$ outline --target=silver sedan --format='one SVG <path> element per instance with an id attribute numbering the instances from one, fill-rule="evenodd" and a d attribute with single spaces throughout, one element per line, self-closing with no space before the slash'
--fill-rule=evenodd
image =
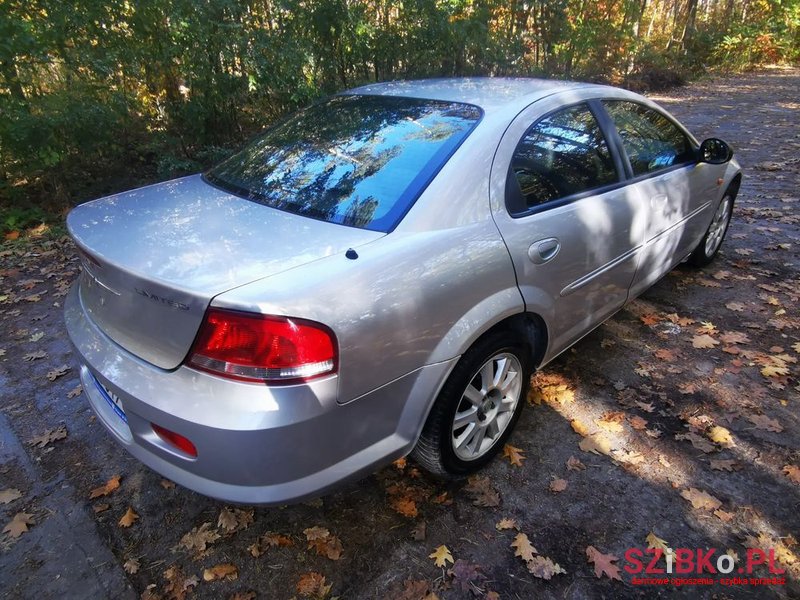
<path id="1" fill-rule="evenodd" d="M 92 201 L 73 209 L 66 222 L 82 259 L 83 271 L 65 306 L 68 331 L 82 362 L 81 377 L 89 402 L 111 434 L 133 455 L 163 475 L 200 493 L 234 502 L 270 504 L 301 500 L 365 475 L 408 453 L 437 476 L 458 477 L 478 470 L 502 448 L 524 407 L 530 376 L 683 261 L 702 267 L 713 259 L 723 241 L 742 176 L 729 146 L 714 137 L 701 143 L 664 110 L 641 96 L 612 87 L 545 80 L 492 78 L 380 83 L 341 93 L 290 117 L 208 172 Z"/>

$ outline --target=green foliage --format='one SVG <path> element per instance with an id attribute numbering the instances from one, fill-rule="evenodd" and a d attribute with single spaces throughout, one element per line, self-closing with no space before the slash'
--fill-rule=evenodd
<path id="1" fill-rule="evenodd" d="M 644 90 L 681 83 L 682 79 L 712 67 L 737 68 L 799 58 L 800 0 L 763 0 L 699 2 L 690 0 L 246 0 L 2 0 L 0 12 L 0 207 L 21 207 L 33 204 L 52 210 L 93 196 L 206 168 L 270 122 L 329 93 L 374 80 L 463 75 L 535 75 L 608 81 Z M 9 217 L 16 227 L 29 222 L 23 209 Z"/>

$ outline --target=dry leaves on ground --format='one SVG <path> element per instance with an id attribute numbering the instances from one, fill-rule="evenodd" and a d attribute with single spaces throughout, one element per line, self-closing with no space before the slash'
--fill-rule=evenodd
<path id="1" fill-rule="evenodd" d="M 70 370 L 69 366 L 65 364 L 51 370 L 47 372 L 46 377 L 48 380 L 52 382 L 61 377 L 65 375 Z"/>
<path id="2" fill-rule="evenodd" d="M 548 557 L 539 555 L 537 549 L 531 544 L 527 535 L 520 532 L 515 537 L 510 546 L 515 549 L 514 556 L 518 556 L 524 561 L 529 572 L 538 578 L 549 580 L 554 576 L 558 574 L 565 574 L 566 572 L 561 566 Z"/>
<path id="3" fill-rule="evenodd" d="M 226 580 L 231 581 L 238 578 L 238 569 L 235 565 L 228 563 L 224 563 L 208 568 L 203 571 L 203 580 L 206 581 Z"/>
<path id="4" fill-rule="evenodd" d="M 521 467 L 523 462 L 526 458 L 522 449 L 516 447 L 509 444 L 505 444 L 503 452 L 503 456 L 509 459 L 510 464 L 514 466 Z"/>
<path id="5" fill-rule="evenodd" d="M 327 557 L 331 560 L 340 560 L 343 549 L 341 542 L 338 537 L 332 535 L 328 529 L 321 527 L 315 526 L 304 530 L 308 544 L 308 549 L 314 549 L 318 555 Z"/>
<path id="6" fill-rule="evenodd" d="M 128 528 L 133 525 L 134 522 L 140 518 L 138 514 L 137 515 L 130 506 L 118 522 L 119 527 Z"/>
<path id="7" fill-rule="evenodd" d="M 622 580 L 619 567 L 613 563 L 619 559 L 615 556 L 610 554 L 604 554 L 591 545 L 586 548 L 586 553 L 588 561 L 594 565 L 594 571 L 597 579 L 604 575 L 610 579 Z"/>
<path id="8" fill-rule="evenodd" d="M 495 507 L 500 505 L 500 494 L 492 487 L 488 477 L 479 475 L 476 475 L 469 478 L 468 483 L 464 488 L 464 491 L 471 496 L 475 506 L 484 507 Z"/>
<path id="9" fill-rule="evenodd" d="M 298 581 L 296 588 L 299 595 L 304 598 L 312 598 L 321 600 L 327 596 L 331 590 L 332 584 L 327 584 L 324 576 L 316 572 L 310 572 L 302 575 Z"/>
<path id="10" fill-rule="evenodd" d="M 429 558 L 434 559 L 434 562 L 437 567 L 446 567 L 448 562 L 454 565 L 454 560 L 452 555 L 450 551 L 446 545 L 439 545 L 429 556 Z"/>
<path id="11" fill-rule="evenodd" d="M 690 488 L 681 491 L 681 496 L 692 504 L 693 507 L 697 509 L 715 510 L 721 507 L 722 502 L 713 496 L 704 491 L 699 490 L 695 488 Z"/>
<path id="12" fill-rule="evenodd" d="M 114 491 L 119 488 L 121 478 L 118 474 L 112 477 L 103 485 L 93 489 L 90 493 L 90 499 L 94 499 L 98 497 L 106 496 Z"/>
<path id="13" fill-rule="evenodd" d="M 225 506 L 221 511 L 217 521 L 217 527 L 225 531 L 230 533 L 248 528 L 254 521 L 254 512 L 252 509 L 248 510 L 240 509 L 231 509 Z"/>
<path id="14" fill-rule="evenodd" d="M 32 513 L 18 512 L 8 524 L 4 527 L 3 532 L 7 534 L 12 538 L 19 538 L 24 533 L 28 531 L 28 525 L 32 525 L 35 524 Z"/>
<path id="15" fill-rule="evenodd" d="M 32 438 L 27 444 L 40 448 L 44 448 L 53 442 L 67 438 L 67 430 L 65 425 L 60 425 L 59 427 L 47 430 L 43 433 Z"/>
<path id="16" fill-rule="evenodd" d="M 198 527 L 194 528 L 183 536 L 180 541 L 178 546 L 190 551 L 195 551 L 199 553 L 204 552 L 209 545 L 221 538 L 220 534 L 213 530 L 210 522 L 206 522 Z"/>
<path id="17" fill-rule="evenodd" d="M 0 491 L 0 504 L 8 504 L 13 501 L 22 497 L 22 493 L 18 489 L 14 488 L 8 488 Z"/>

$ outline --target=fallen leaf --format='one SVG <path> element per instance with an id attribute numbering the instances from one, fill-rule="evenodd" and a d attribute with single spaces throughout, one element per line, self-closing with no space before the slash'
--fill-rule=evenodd
<path id="1" fill-rule="evenodd" d="M 780 377 L 788 375 L 790 372 L 789 368 L 785 366 L 779 365 L 770 364 L 763 367 L 760 371 L 763 376 L 768 378 L 773 377 Z"/>
<path id="2" fill-rule="evenodd" d="M 123 568 L 127 573 L 131 574 L 135 574 L 139 571 L 140 563 L 138 559 L 134 558 L 128 558 L 123 564 Z"/>
<path id="3" fill-rule="evenodd" d="M 635 415 L 628 418 L 628 420 L 632 428 L 639 431 L 645 430 L 647 427 L 648 421 L 637 415 Z"/>
<path id="4" fill-rule="evenodd" d="M 669 555 L 673 554 L 673 549 L 669 547 L 669 546 L 665 540 L 659 537 L 652 531 L 646 536 L 645 540 L 649 549 L 661 549 L 664 554 Z"/>
<path id="5" fill-rule="evenodd" d="M 589 453 L 609 455 L 612 449 L 611 441 L 602 434 L 598 432 L 583 438 L 579 444 L 579 448 L 583 451 Z"/>
<path id="6" fill-rule="evenodd" d="M 469 478 L 468 483 L 464 488 L 465 492 L 472 496 L 473 504 L 480 507 L 495 507 L 500 505 L 500 497 L 498 492 L 491 486 L 489 478 L 485 476 L 476 475 Z"/>
<path id="7" fill-rule="evenodd" d="M 434 559 L 435 565 L 438 567 L 446 567 L 447 562 L 454 563 L 454 561 L 449 549 L 445 545 L 441 545 L 436 548 L 434 552 L 429 555 L 429 559 L 430 558 Z"/>
<path id="8" fill-rule="evenodd" d="M 736 446 L 729 430 L 720 426 L 713 426 L 707 431 L 707 435 L 710 440 L 716 443 L 729 448 Z"/>
<path id="9" fill-rule="evenodd" d="M 776 419 L 772 419 L 765 415 L 748 415 L 747 419 L 759 429 L 777 433 L 784 431 L 782 426 Z"/>
<path id="10" fill-rule="evenodd" d="M 343 549 L 341 542 L 338 537 L 331 535 L 328 529 L 316 526 L 304 530 L 308 544 L 308 549 L 313 549 L 321 556 L 325 556 L 331 560 L 340 560 Z"/>
<path id="11" fill-rule="evenodd" d="M 485 578 L 479 571 L 479 566 L 460 559 L 455 561 L 454 565 L 446 572 L 452 578 L 456 588 L 460 590 L 463 594 L 467 594 L 475 589 L 479 589 L 479 586 Z"/>
<path id="12" fill-rule="evenodd" d="M 722 509 L 716 509 L 713 514 L 717 517 L 724 522 L 730 522 L 734 518 L 735 514 L 725 511 Z"/>
<path id="13" fill-rule="evenodd" d="M 579 471 L 586 470 L 586 466 L 578 459 L 572 456 L 567 460 L 566 465 L 568 470 Z"/>
<path id="14" fill-rule="evenodd" d="M 165 587 L 165 592 L 169 600 L 184 600 L 189 589 L 196 586 L 199 580 L 195 575 L 186 577 L 177 565 L 173 565 L 165 571 L 163 575 L 168 583 Z"/>
<path id="15" fill-rule="evenodd" d="M 794 483 L 800 485 L 800 466 L 794 465 L 785 465 L 781 471 Z"/>
<path id="16" fill-rule="evenodd" d="M 495 528 L 499 531 L 507 530 L 512 529 L 517 529 L 518 531 L 518 526 L 517 522 L 513 519 L 509 518 L 502 518 L 497 524 L 496 522 Z"/>
<path id="17" fill-rule="evenodd" d="M 4 527 L 3 532 L 8 534 L 11 538 L 19 538 L 24 533 L 28 531 L 28 525 L 34 525 L 33 515 L 25 512 L 18 512 L 8 524 Z"/>
<path id="18" fill-rule="evenodd" d="M 94 489 L 90 493 L 90 499 L 92 499 L 103 496 L 106 496 L 120 487 L 120 480 L 121 478 L 118 474 L 112 477 L 103 485 Z"/>
<path id="19" fill-rule="evenodd" d="M 30 362 L 40 359 L 46 358 L 48 354 L 44 351 L 33 351 L 35 352 L 28 353 L 23 356 L 23 361 Z"/>
<path id="20" fill-rule="evenodd" d="M 159 483 L 162 488 L 167 489 L 171 489 L 175 488 L 175 483 L 169 480 L 165 479 L 161 479 Z"/>
<path id="21" fill-rule="evenodd" d="M 412 498 L 403 496 L 391 498 L 390 504 L 391 508 L 405 517 L 414 518 L 418 515 L 418 510 L 415 502 Z"/>
<path id="22" fill-rule="evenodd" d="M 423 580 L 412 580 L 408 579 L 403 582 L 403 586 L 401 590 L 394 589 L 389 597 L 393 600 L 432 600 L 437 597 L 430 593 L 430 586 L 428 582 Z"/>
<path id="23" fill-rule="evenodd" d="M 48 380 L 52 382 L 66 374 L 70 369 L 66 364 L 51 370 L 47 372 L 46 377 Z"/>
<path id="24" fill-rule="evenodd" d="M 129 528 L 135 521 L 139 519 L 139 515 L 135 513 L 131 507 L 128 507 L 126 512 L 120 519 L 118 523 L 119 526 L 125 528 Z"/>
<path id="25" fill-rule="evenodd" d="M 795 342 L 792 346 L 792 348 L 796 353 L 800 354 L 800 342 Z"/>
<path id="26" fill-rule="evenodd" d="M 695 488 L 691 488 L 681 491 L 681 496 L 690 502 L 694 508 L 699 509 L 715 510 L 721 507 L 722 503 L 721 501 L 704 491 L 699 490 Z"/>
<path id="27" fill-rule="evenodd" d="M 599 420 L 595 421 L 599 426 L 608 431 L 617 433 L 623 431 L 623 423 L 625 419 L 625 414 L 619 411 L 606 412 Z"/>
<path id="28" fill-rule="evenodd" d="M 536 548 L 532 546 L 528 537 L 525 533 L 520 532 L 515 537 L 510 546 L 516 550 L 514 556 L 521 557 L 526 563 L 532 560 L 535 554 L 539 554 Z"/>
<path id="29" fill-rule="evenodd" d="M 106 503 L 98 503 L 100 504 L 96 504 L 92 507 L 95 514 L 99 514 L 103 512 L 104 512 L 110 508 L 110 504 Z"/>
<path id="30" fill-rule="evenodd" d="M 692 347 L 699 349 L 705 349 L 712 348 L 720 343 L 720 342 L 716 340 L 706 333 L 701 335 L 696 335 L 692 340 Z"/>
<path id="31" fill-rule="evenodd" d="M 231 581 L 238 578 L 238 570 L 235 565 L 228 563 L 224 563 L 208 568 L 203 571 L 203 580 L 206 581 L 226 580 Z"/>
<path id="32" fill-rule="evenodd" d="M 189 551 L 204 552 L 208 545 L 212 544 L 221 537 L 217 532 L 211 529 L 212 526 L 210 522 L 206 522 L 198 527 L 194 528 L 183 536 L 179 542 L 179 546 Z"/>
<path id="33" fill-rule="evenodd" d="M 750 338 L 746 334 L 739 332 L 731 331 L 723 333 L 720 337 L 721 341 L 726 344 L 743 344 L 750 343 Z"/>
<path id="34" fill-rule="evenodd" d="M 415 525 L 411 532 L 411 538 L 415 541 L 425 541 L 426 537 L 426 521 L 421 521 Z"/>
<path id="35" fill-rule="evenodd" d="M 660 360 L 668 362 L 672 362 L 676 360 L 676 355 L 674 351 L 667 349 L 658 349 L 653 355 Z"/>
<path id="36" fill-rule="evenodd" d="M 67 430 L 65 425 L 62 425 L 54 429 L 47 430 L 43 433 L 29 440 L 28 444 L 39 448 L 43 448 L 55 441 L 63 439 L 67 437 Z"/>
<path id="37" fill-rule="evenodd" d="M 525 459 L 524 452 L 519 448 L 513 446 L 509 444 L 505 444 L 503 452 L 503 456 L 509 459 L 509 462 L 514 466 L 521 467 L 522 463 Z"/>
<path id="38" fill-rule="evenodd" d="M 616 556 L 609 554 L 604 554 L 591 545 L 586 548 L 586 554 L 589 562 L 594 564 L 595 577 L 599 578 L 605 574 L 609 579 L 621 581 L 620 568 L 612 563 L 618 560 Z"/>
<path id="39" fill-rule="evenodd" d="M 695 448 L 705 453 L 717 451 L 717 447 L 704 438 L 692 432 L 690 432 L 683 434 L 677 434 L 673 437 L 677 440 L 685 440 L 690 441 Z"/>
<path id="40" fill-rule="evenodd" d="M 232 509 L 225 507 L 221 511 L 217 521 L 217 527 L 228 532 L 233 532 L 239 530 L 246 529 L 249 525 L 253 523 L 254 517 L 254 510 Z"/>
<path id="41" fill-rule="evenodd" d="M 561 566 L 554 562 L 550 558 L 543 556 L 535 556 L 529 561 L 525 561 L 529 572 L 538 578 L 549 580 L 555 575 L 560 574 L 566 574 L 566 572 Z"/>
<path id="42" fill-rule="evenodd" d="M 567 489 L 568 484 L 566 480 L 562 479 L 554 479 L 550 484 L 549 488 L 551 492 L 557 493 L 562 492 Z"/>
<path id="43" fill-rule="evenodd" d="M 8 488 L 0 491 L 0 504 L 8 504 L 23 496 L 19 489 L 14 488 Z"/>
<path id="44" fill-rule="evenodd" d="M 80 396 L 83 391 L 83 388 L 81 384 L 79 384 L 67 393 L 67 398 L 70 399 Z"/>
<path id="45" fill-rule="evenodd" d="M 730 302 L 725 305 L 729 310 L 736 312 L 741 312 L 745 310 L 745 306 L 741 303 L 737 302 Z"/>
<path id="46" fill-rule="evenodd" d="M 738 463 L 734 460 L 730 460 L 710 459 L 710 466 L 712 470 L 726 471 L 731 472 L 738 467 Z"/>
<path id="47" fill-rule="evenodd" d="M 300 596 L 307 598 L 315 598 L 319 600 L 323 599 L 329 594 L 332 584 L 326 584 L 326 578 L 321 574 L 314 572 L 310 572 L 302 575 L 299 580 L 296 586 L 297 591 Z"/>
<path id="48" fill-rule="evenodd" d="M 656 325 L 661 322 L 662 318 L 656 314 L 649 313 L 647 314 L 640 315 L 640 319 L 643 324 L 647 326 L 652 326 Z"/>

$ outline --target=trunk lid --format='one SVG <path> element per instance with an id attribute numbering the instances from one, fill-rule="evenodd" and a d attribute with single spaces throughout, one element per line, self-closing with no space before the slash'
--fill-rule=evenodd
<path id="1" fill-rule="evenodd" d="M 120 346 L 146 361 L 164 369 L 180 366 L 190 348 L 209 304 L 214 296 L 239 286 L 378 239 L 386 234 L 311 219 L 264 206 L 217 189 L 196 175 L 107 197 L 78 206 L 67 217 L 68 230 L 78 246 L 83 268 L 80 280 L 80 296 L 83 307 L 97 326 Z"/>

